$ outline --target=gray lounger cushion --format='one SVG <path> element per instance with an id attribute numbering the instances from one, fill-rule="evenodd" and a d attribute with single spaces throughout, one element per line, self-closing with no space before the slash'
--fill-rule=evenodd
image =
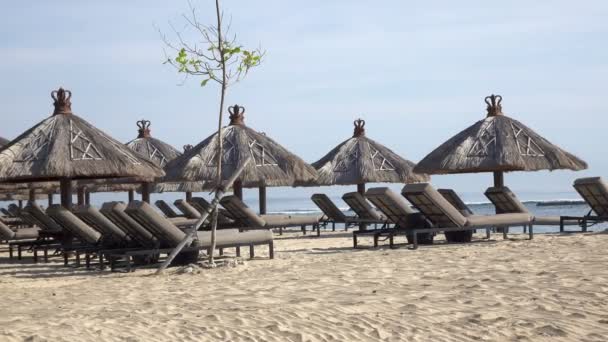
<path id="1" fill-rule="evenodd" d="M 0 222 L 0 240 L 11 240 L 15 238 L 16 233 L 7 226 L 2 222 Z"/>
<path id="2" fill-rule="evenodd" d="M 123 202 L 107 202 L 102 205 L 100 212 L 110 220 L 118 227 L 126 232 L 143 246 L 154 246 L 158 241 L 153 234 L 132 218 L 124 212 L 127 207 Z"/>
<path id="3" fill-rule="evenodd" d="M 468 227 L 479 227 L 481 228 L 498 227 L 521 226 L 528 225 L 532 222 L 532 216 L 528 213 L 507 213 L 503 214 L 491 215 L 486 216 L 482 215 L 473 215 L 468 217 L 466 225 Z"/>
<path id="4" fill-rule="evenodd" d="M 236 221 L 250 228 L 262 228 L 266 226 L 266 221 L 243 203 L 239 198 L 233 195 L 229 195 L 223 197 L 220 201 L 220 203 L 225 209 L 229 211 Z"/>
<path id="5" fill-rule="evenodd" d="M 116 243 L 127 242 L 131 239 L 128 237 L 126 232 L 121 229 L 99 211 L 96 207 L 89 205 L 78 205 L 72 207 L 72 212 L 85 223 L 99 232 L 104 236 L 104 241 L 111 241 Z"/>
<path id="6" fill-rule="evenodd" d="M 460 211 L 463 216 L 467 217 L 474 214 L 472 210 L 468 207 L 456 192 L 452 189 L 438 189 L 437 191 L 451 204 Z"/>
<path id="7" fill-rule="evenodd" d="M 179 200 L 174 201 L 174 205 L 183 213 L 186 218 L 191 219 L 197 219 L 201 217 L 201 213 L 186 201 L 182 199 L 177 199 Z"/>
<path id="8" fill-rule="evenodd" d="M 358 192 L 350 192 L 344 194 L 342 198 L 356 214 L 360 219 L 370 220 L 374 220 L 380 222 L 387 220 L 377 209 L 373 208 L 369 202 L 365 198 L 365 197 Z"/>
<path id="9" fill-rule="evenodd" d="M 166 218 L 162 216 L 147 203 L 142 201 L 132 201 L 127 207 L 125 212 L 140 224 L 154 234 L 159 241 L 166 244 L 170 247 L 175 247 L 184 239 L 186 235 L 170 221 Z"/>
<path id="10" fill-rule="evenodd" d="M 179 217 L 182 215 L 180 215 L 173 210 L 173 208 L 163 200 L 156 200 L 155 204 L 161 211 L 165 216 L 169 218 Z"/>
<path id="11" fill-rule="evenodd" d="M 202 197 L 193 197 L 189 203 L 202 215 L 203 211 L 204 212 L 210 207 L 210 203 Z M 218 222 L 220 226 L 233 225 L 235 222 L 229 217 L 229 213 L 224 209 L 218 207 L 218 211 L 219 213 L 218 218 Z"/>
<path id="12" fill-rule="evenodd" d="M 0 240 L 10 240 L 31 239 L 35 239 L 39 237 L 39 228 L 19 228 L 16 232 L 11 229 L 2 222 L 0 222 Z"/>
<path id="13" fill-rule="evenodd" d="M 608 185 L 601 177 L 592 177 L 586 178 L 577 179 L 574 183 L 574 187 L 585 201 L 598 216 L 608 216 Z"/>
<path id="14" fill-rule="evenodd" d="M 305 226 L 314 225 L 319 223 L 320 217 L 313 215 L 262 215 L 261 217 L 266 223 L 265 228 L 277 228 L 284 227 Z"/>
<path id="15" fill-rule="evenodd" d="M 268 230 L 239 232 L 238 229 L 227 229 L 223 230 L 218 230 L 216 236 L 216 246 L 240 244 L 255 244 L 269 242 L 273 240 L 273 236 L 272 232 Z M 198 245 L 202 247 L 208 247 L 211 245 L 210 240 L 211 232 L 206 231 L 197 233 L 199 241 Z"/>
<path id="16" fill-rule="evenodd" d="M 337 222 L 342 222 L 346 221 L 346 216 L 334 203 L 326 194 L 319 193 L 311 195 L 311 199 L 321 210 L 327 217 L 328 219 L 333 220 Z"/>
<path id="17" fill-rule="evenodd" d="M 68 231 L 84 242 L 94 245 L 101 241 L 102 235 L 82 221 L 71 212 L 58 204 L 48 207 L 46 213 Z"/>
<path id="18" fill-rule="evenodd" d="M 485 191 L 485 195 L 494 205 L 499 213 L 528 213 L 529 211 L 525 206 L 508 187 L 490 187 Z"/>
<path id="19" fill-rule="evenodd" d="M 467 222 L 467 218 L 463 215 L 453 206 L 435 189 L 428 183 L 418 183 L 416 184 L 408 184 L 404 186 L 402 193 L 419 211 L 437 227 L 441 228 L 454 227 L 464 227 Z"/>
<path id="20" fill-rule="evenodd" d="M 386 187 L 379 187 L 377 188 L 371 188 L 366 191 L 365 197 L 377 207 L 387 218 L 391 222 L 402 228 L 408 228 L 412 222 L 409 222 L 408 217 L 416 213 L 405 200 L 405 199 Z"/>
<path id="21" fill-rule="evenodd" d="M 38 224 L 42 229 L 53 231 L 61 231 L 61 227 L 47 215 L 45 213 L 36 202 L 29 202 L 24 209 L 26 211 L 34 217 Z"/>

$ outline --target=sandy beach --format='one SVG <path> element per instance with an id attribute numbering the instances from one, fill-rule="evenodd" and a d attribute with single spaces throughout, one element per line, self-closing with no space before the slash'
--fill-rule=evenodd
<path id="1" fill-rule="evenodd" d="M 264 259 L 265 251 L 260 249 L 260 258 L 237 266 L 203 270 L 196 267 L 192 273 L 178 273 L 176 268 L 161 276 L 152 275 L 152 270 L 141 269 L 129 274 L 66 268 L 56 259 L 50 264 L 10 263 L 5 252 L 0 260 L 0 341 L 115 341 L 159 341 L 182 340 L 215 341 L 579 341 L 605 341 L 608 334 L 608 273 L 607 234 L 565 235 L 538 235 L 533 241 L 519 240 L 520 235 L 504 242 L 498 234 L 490 241 L 462 245 L 432 246 L 413 251 L 405 249 L 352 250 L 351 233 L 335 232 L 316 238 L 290 232 L 276 239 L 276 260 Z"/>

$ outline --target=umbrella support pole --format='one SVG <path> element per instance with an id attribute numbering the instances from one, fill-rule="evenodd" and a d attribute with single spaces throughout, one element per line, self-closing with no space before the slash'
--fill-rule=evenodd
<path id="1" fill-rule="evenodd" d="M 85 189 L 84 199 L 85 201 L 83 202 L 87 205 L 90 205 L 90 191 L 89 193 L 88 189 Z"/>
<path id="2" fill-rule="evenodd" d="M 142 182 L 141 197 L 143 202 L 150 203 L 150 188 L 149 183 L 145 182 L 143 184 Z"/>
<path id="3" fill-rule="evenodd" d="M 65 208 L 69 210 L 71 208 L 72 202 L 72 186 L 71 179 L 67 178 L 68 179 L 61 179 L 60 183 L 61 199 L 61 205 Z"/>
<path id="4" fill-rule="evenodd" d="M 186 202 L 191 202 L 192 200 L 192 192 L 186 192 L 185 194 L 185 198 Z"/>
<path id="5" fill-rule="evenodd" d="M 184 247 L 192 241 L 194 236 L 200 227 L 215 210 L 225 192 L 225 189 L 230 187 L 235 182 L 236 178 L 240 175 L 251 159 L 249 156 L 240 167 L 235 172 L 225 184 L 219 185 L 215 191 L 214 197 L 207 209 L 202 213 L 201 217 L 194 225 L 187 234 L 185 238 L 173 249 L 167 258 L 159 267 L 156 274 L 160 274 L 170 265 L 173 260 L 181 251 Z M 212 237 L 212 245 L 209 249 L 210 253 L 214 253 L 215 241 L 215 231 L 212 229 L 211 239 Z"/>
<path id="6" fill-rule="evenodd" d="M 36 193 L 35 188 L 34 190 L 33 188 L 29 190 L 29 202 L 35 202 L 36 198 Z"/>
<path id="7" fill-rule="evenodd" d="M 77 190 L 77 204 L 79 205 L 83 205 L 85 202 L 85 188 L 83 187 L 79 187 Z"/>
<path id="8" fill-rule="evenodd" d="M 504 187 L 504 172 L 500 171 L 497 171 L 493 173 L 494 183 L 494 187 Z"/>
<path id="9" fill-rule="evenodd" d="M 134 190 L 129 190 L 128 193 L 128 201 L 129 203 L 134 201 L 135 199 L 135 197 Z"/>
<path id="10" fill-rule="evenodd" d="M 53 201 L 54 197 L 52 193 L 49 193 L 48 196 L 48 206 L 51 207 L 49 206 L 53 205 Z"/>
<path id="11" fill-rule="evenodd" d="M 260 215 L 263 215 L 267 213 L 266 198 L 266 186 L 260 186 L 259 189 L 259 211 Z"/>
<path id="12" fill-rule="evenodd" d="M 364 197 L 366 189 L 365 183 L 360 183 L 362 184 L 357 184 L 357 192 Z M 359 223 L 359 230 L 363 231 L 367 230 L 367 224 L 365 223 Z M 349 230 L 348 229 L 348 225 L 345 225 L 345 231 Z"/>
<path id="13" fill-rule="evenodd" d="M 233 193 L 238 199 L 242 201 L 243 199 L 243 191 L 242 184 L 240 180 L 236 180 L 234 183 L 233 188 Z"/>

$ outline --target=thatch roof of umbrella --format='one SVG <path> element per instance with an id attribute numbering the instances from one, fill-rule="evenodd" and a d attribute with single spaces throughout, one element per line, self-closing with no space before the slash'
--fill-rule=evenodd
<path id="1" fill-rule="evenodd" d="M 163 171 L 148 161 L 133 153 L 130 149 L 78 116 L 71 112 L 71 92 L 61 89 L 52 92 L 55 109 L 52 115 L 34 126 L 13 140 L 11 144 L 0 149 L 0 181 L 40 181 L 55 180 L 59 178 L 83 179 L 94 178 L 107 178 L 131 176 L 143 179 L 152 179 L 163 175 Z"/>
<path id="2" fill-rule="evenodd" d="M 8 140 L 4 138 L 0 137 L 0 147 L 1 147 L 9 143 L 9 140 Z"/>
<path id="3" fill-rule="evenodd" d="M 61 181 L 62 193 L 62 203 L 68 207 L 71 201 L 70 180 L 106 178 L 133 177 L 143 180 L 153 180 L 164 175 L 163 170 L 141 157 L 119 142 L 73 113 L 71 109 L 71 92 L 61 88 L 51 93 L 55 108 L 53 114 L 19 136 L 9 144 L 0 149 L 0 182 L 28 182 Z"/>
<path id="4" fill-rule="evenodd" d="M 317 169 L 318 176 L 314 183 L 318 185 L 349 185 L 371 183 L 411 183 L 428 181 L 429 177 L 425 174 L 413 173 L 414 163 L 401 157 L 390 149 L 366 136 L 365 131 L 365 120 L 358 119 L 354 121 L 355 128 L 353 136 L 341 143 L 320 159 L 311 165 Z"/>
<path id="5" fill-rule="evenodd" d="M 314 180 L 317 174 L 313 167 L 266 135 L 246 126 L 244 122 L 244 108 L 236 105 L 229 108 L 230 116 L 230 124 L 223 129 L 222 179 L 227 180 L 248 157 L 252 158 L 251 162 L 246 166 L 239 179 L 241 185 L 246 188 L 272 186 L 291 186 L 299 182 L 308 182 Z M 216 166 L 218 149 L 218 134 L 214 133 L 194 147 L 168 163 L 165 169 L 166 174 L 165 179 L 178 181 L 183 180 L 192 181 L 207 180 L 215 183 L 217 170 Z"/>
<path id="6" fill-rule="evenodd" d="M 148 120 L 141 120 L 137 122 L 138 130 L 138 135 L 136 139 L 129 141 L 126 145 L 131 149 L 137 152 L 158 166 L 162 168 L 171 160 L 181 155 L 179 151 L 170 145 L 162 141 L 151 136 L 150 128 L 151 122 Z"/>
<path id="7" fill-rule="evenodd" d="M 529 171 L 566 169 L 573 170 L 587 169 L 587 165 L 584 161 L 553 144 L 520 122 L 503 114 L 501 105 L 502 97 L 498 95 L 492 95 L 485 98 L 487 106 L 487 117 L 477 122 L 451 138 L 429 154 L 417 164 L 414 171 L 432 174 L 442 174 L 488 172 Z"/>

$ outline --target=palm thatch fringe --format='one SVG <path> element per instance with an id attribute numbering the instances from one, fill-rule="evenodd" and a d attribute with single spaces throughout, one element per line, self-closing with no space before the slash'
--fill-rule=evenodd
<path id="1" fill-rule="evenodd" d="M 318 177 L 312 185 L 349 185 L 371 183 L 407 183 L 426 182 L 430 180 L 427 174 L 413 173 L 414 163 L 401 157 L 388 148 L 365 136 L 365 120 L 355 120 L 355 131 L 352 137 L 341 143 L 320 159 L 311 165 L 317 169 Z"/>
<path id="2" fill-rule="evenodd" d="M 153 179 L 164 175 L 163 171 L 150 162 L 133 153 L 130 149 L 95 127 L 83 119 L 71 113 L 71 92 L 61 89 L 52 93 L 55 100 L 55 113 L 19 136 L 8 145 L 0 149 L 0 181 L 21 182 L 55 180 L 61 178 L 83 179 L 92 178 L 134 177 L 141 179 Z"/>
<path id="3" fill-rule="evenodd" d="M 582 170 L 587 168 L 586 162 L 554 145 L 522 123 L 503 114 L 501 104 L 502 97 L 493 95 L 486 98 L 488 116 L 454 136 L 429 154 L 415 166 L 414 171 L 432 174 L 445 174 L 482 172 L 555 170 L 559 169 Z"/>
<path id="4" fill-rule="evenodd" d="M 291 186 L 301 182 L 310 182 L 316 178 L 316 172 L 314 168 L 267 136 L 246 126 L 243 121 L 244 107 L 235 106 L 231 108 L 231 124 L 223 129 L 222 179 L 227 180 L 249 156 L 253 158 L 241 174 L 240 179 L 242 186 L 247 188 L 263 186 Z M 218 149 L 218 137 L 216 132 L 180 156 L 168 163 L 165 169 L 166 174 L 165 181 L 208 181 L 207 186 L 212 186 L 216 178 L 216 165 Z"/>

